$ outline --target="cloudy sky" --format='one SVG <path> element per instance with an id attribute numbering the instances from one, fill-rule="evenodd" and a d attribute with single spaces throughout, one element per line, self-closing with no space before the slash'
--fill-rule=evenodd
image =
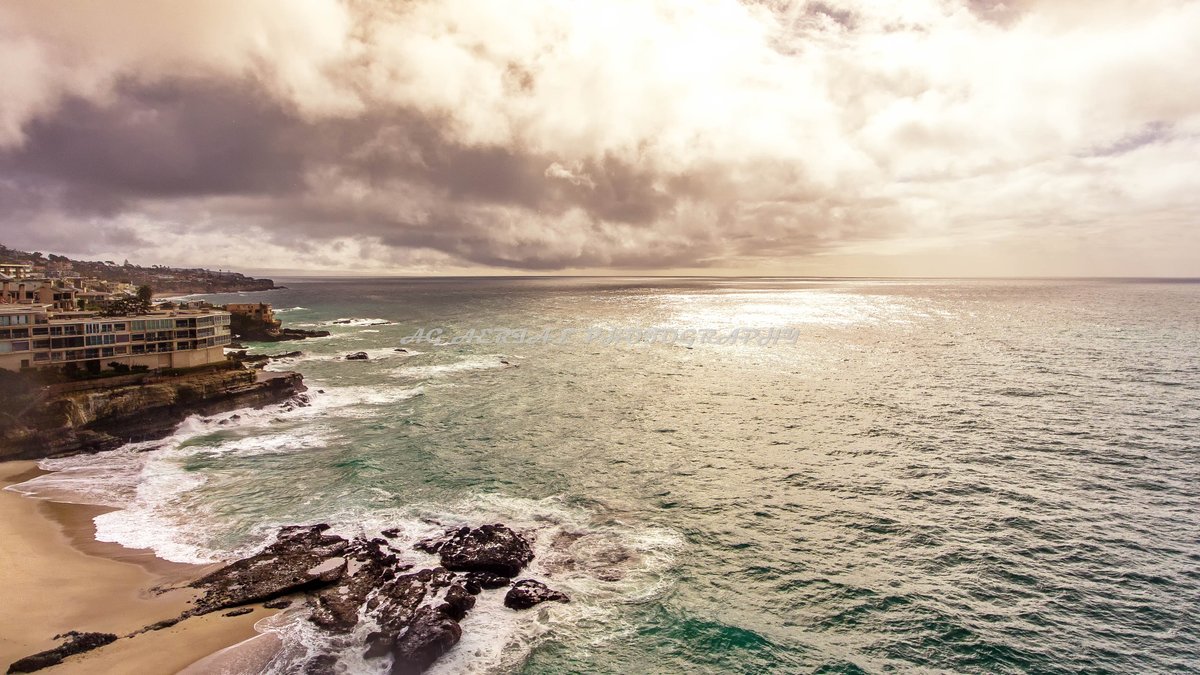
<path id="1" fill-rule="evenodd" d="M 903 275 L 1200 275 L 1200 2 L 1180 0 L 595 0 L 199 0 L 195 2 L 3 0 L 0 14 L 0 244 L 75 256 L 248 270 L 417 274 L 628 273 Z"/>

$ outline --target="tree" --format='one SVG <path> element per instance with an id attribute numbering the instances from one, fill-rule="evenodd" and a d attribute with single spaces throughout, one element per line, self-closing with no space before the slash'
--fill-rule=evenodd
<path id="1" fill-rule="evenodd" d="M 103 316 L 127 316 L 147 313 L 152 308 L 151 300 L 154 293 L 149 285 L 142 285 L 137 290 L 136 296 L 126 296 L 111 300 L 102 311 Z"/>

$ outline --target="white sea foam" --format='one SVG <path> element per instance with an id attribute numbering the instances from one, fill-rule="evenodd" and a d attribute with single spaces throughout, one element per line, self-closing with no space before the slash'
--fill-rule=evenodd
<path id="1" fill-rule="evenodd" d="M 430 379 L 467 372 L 505 368 L 513 365 L 513 358 L 498 354 L 468 357 L 452 363 L 432 365 L 407 365 L 393 370 L 389 373 L 392 377 L 414 379 Z M 511 362 L 505 365 L 505 359 Z"/>
<path id="2" fill-rule="evenodd" d="M 318 325 L 327 326 L 337 326 L 358 327 L 371 326 L 394 325 L 391 321 L 385 319 L 375 318 L 340 318 L 338 319 L 320 322 Z"/>
<path id="3" fill-rule="evenodd" d="M 309 308 L 298 306 L 295 307 L 285 308 L 273 310 L 276 314 L 280 313 L 284 313 L 296 311 L 301 311 L 306 310 Z"/>

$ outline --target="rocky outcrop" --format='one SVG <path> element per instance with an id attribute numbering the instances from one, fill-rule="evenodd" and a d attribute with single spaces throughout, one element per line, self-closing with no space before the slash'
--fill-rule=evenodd
<path id="1" fill-rule="evenodd" d="M 412 571 L 412 565 L 401 560 L 402 551 L 392 547 L 387 539 L 347 539 L 328 533 L 328 525 L 281 528 L 275 542 L 256 555 L 231 564 L 193 583 L 206 593 L 195 603 L 198 614 L 300 592 L 306 594 L 310 622 L 331 634 L 349 636 L 365 617 L 379 628 L 368 635 L 362 647 L 366 659 L 393 657 L 392 673 L 421 673 L 462 639 L 461 622 L 474 607 L 481 587 L 495 588 L 507 585 L 510 578 L 490 571 L 496 569 L 518 572 L 534 557 L 529 542 L 504 524 L 451 529 L 443 537 L 419 543 L 420 550 L 436 549 L 444 562 L 450 560 L 462 573 L 442 566 Z M 548 600 L 566 601 L 566 596 L 531 580 L 521 582 L 519 594 L 529 606 Z M 337 659 L 331 654 L 316 654 L 303 667 L 303 672 L 328 672 Z"/>
<path id="2" fill-rule="evenodd" d="M 306 330 L 282 327 L 278 322 L 269 322 L 257 319 L 243 314 L 233 313 L 231 319 L 231 331 L 238 340 L 245 342 L 277 342 L 329 336 L 330 332 L 319 330 Z"/>
<path id="3" fill-rule="evenodd" d="M 50 385 L 28 392 L 18 414 L 0 415 L 0 460 L 32 459 L 113 449 L 131 441 L 153 440 L 167 436 L 188 416 L 194 414 L 210 415 L 240 408 L 265 406 L 300 396 L 305 389 L 299 373 L 261 373 L 232 363 L 214 368 L 172 376 L 162 375 L 127 376 L 75 384 Z"/>
<path id="4" fill-rule="evenodd" d="M 504 599 L 504 606 L 517 610 L 524 610 L 546 601 L 569 602 L 569 598 L 566 594 L 549 588 L 544 584 L 535 580 L 525 579 L 515 583 L 507 593 Z"/>
<path id="5" fill-rule="evenodd" d="M 349 354 L 344 357 L 345 360 L 368 360 L 369 357 L 367 353 L 361 351 Z"/>
<path id="6" fill-rule="evenodd" d="M 441 537 L 417 543 L 419 550 L 438 554 L 443 565 L 449 570 L 486 573 L 513 578 L 535 557 L 527 541 L 516 532 L 501 524 L 473 528 L 465 527 L 449 530 Z"/>
<path id="7" fill-rule="evenodd" d="M 464 631 L 460 623 L 480 601 L 499 602 L 497 597 L 476 600 L 481 588 L 502 588 L 533 559 L 531 543 L 515 531 L 501 524 L 450 529 L 443 536 L 417 544 L 420 551 L 434 549 L 444 562 L 450 561 L 458 571 L 439 566 L 414 571 L 401 557 L 407 552 L 392 547 L 387 539 L 344 538 L 330 533 L 328 524 L 282 527 L 273 542 L 260 552 L 227 565 L 189 584 L 202 593 L 182 616 L 150 625 L 128 636 L 168 627 L 192 616 L 216 612 L 233 617 L 249 610 L 244 606 L 259 603 L 277 609 L 301 602 L 299 611 L 308 611 L 308 620 L 326 634 L 330 648 L 310 644 L 303 663 L 292 664 L 287 672 L 333 673 L 357 626 L 365 620 L 373 629 L 357 647 L 368 660 L 392 657 L 391 674 L 416 674 L 426 670 L 459 642 Z M 567 602 L 567 596 L 529 578 L 515 584 L 503 601 L 509 607 L 520 610 L 547 601 Z M 85 634 L 55 650 L 23 659 L 13 665 L 52 665 L 68 655 L 118 639 L 115 635 Z"/>
<path id="8" fill-rule="evenodd" d="M 61 663 L 66 657 L 95 649 L 108 644 L 117 640 L 117 635 L 109 633 L 87 633 L 71 632 L 55 638 L 67 638 L 59 647 L 23 658 L 11 664 L 8 669 L 7 673 L 25 673 L 34 672 Z"/>
<path id="9" fill-rule="evenodd" d="M 275 542 L 258 554 L 235 562 L 193 582 L 192 586 L 207 591 L 195 604 L 200 614 L 254 602 L 271 600 L 290 593 L 328 586 L 342 578 L 347 568 L 347 561 L 343 556 L 350 544 L 341 537 L 323 534 L 328 528 L 327 524 L 309 527 L 288 527 L 281 530 Z"/>

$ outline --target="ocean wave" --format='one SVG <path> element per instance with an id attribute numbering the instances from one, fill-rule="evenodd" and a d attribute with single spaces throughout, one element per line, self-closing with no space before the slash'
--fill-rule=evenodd
<path id="1" fill-rule="evenodd" d="M 175 562 L 204 564 L 229 558 L 232 552 L 210 548 L 205 527 L 193 530 L 186 523 L 205 521 L 202 495 L 195 494 L 207 481 L 203 473 L 185 469 L 187 461 L 231 455 L 243 457 L 298 453 L 328 447 L 335 433 L 319 421 L 325 417 L 366 418 L 390 412 L 395 404 L 424 394 L 422 387 L 333 386 L 315 384 L 306 401 L 297 401 L 255 409 L 245 409 L 213 416 L 190 416 L 169 436 L 161 440 L 131 444 L 110 452 L 42 460 L 38 467 L 51 472 L 10 488 L 31 497 L 71 503 L 99 505 L 119 509 L 95 517 L 96 539 L 132 548 L 153 550 L 160 558 Z"/>
<path id="2" fill-rule="evenodd" d="M 515 358 L 499 354 L 493 354 L 468 357 L 452 363 L 444 364 L 403 366 L 390 371 L 389 375 L 396 378 L 415 379 L 434 379 L 442 376 L 474 371 L 500 369 L 515 366 Z"/>
<path id="3" fill-rule="evenodd" d="M 297 311 L 304 311 L 310 309 L 306 307 L 296 306 L 292 307 L 273 310 L 275 314 Z"/>
<path id="4" fill-rule="evenodd" d="M 325 326 L 337 326 L 358 327 L 377 326 L 394 325 L 393 321 L 377 318 L 339 318 L 339 319 L 324 321 L 316 325 Z"/>

